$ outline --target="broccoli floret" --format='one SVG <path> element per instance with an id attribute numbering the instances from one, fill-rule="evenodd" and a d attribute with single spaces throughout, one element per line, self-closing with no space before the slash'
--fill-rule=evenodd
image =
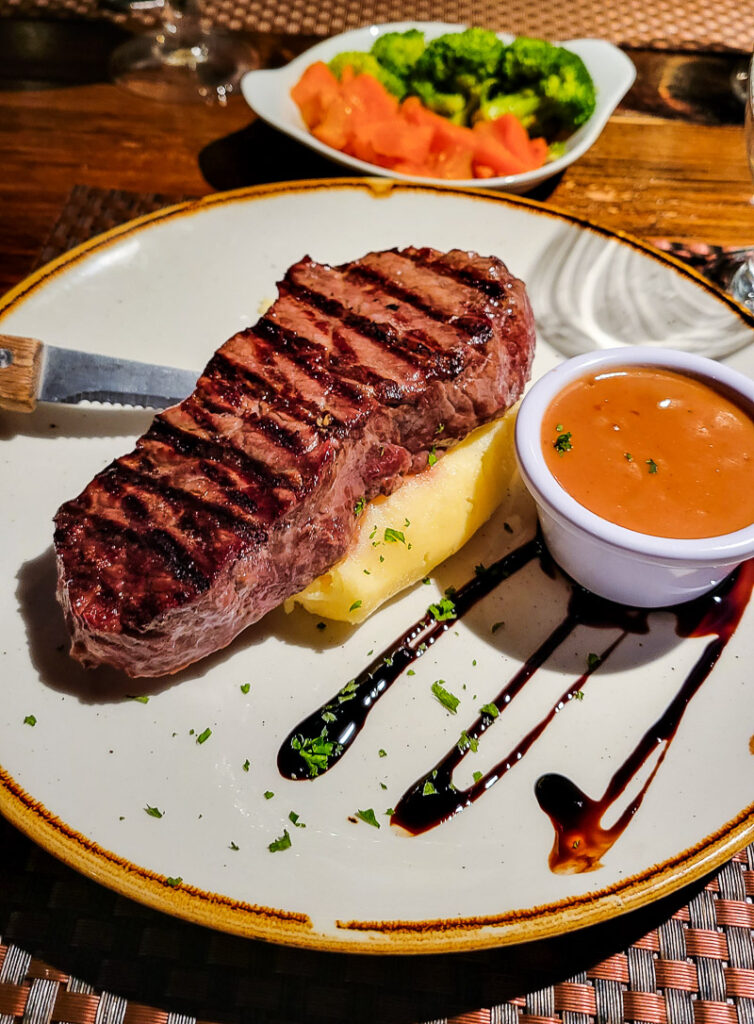
<path id="1" fill-rule="evenodd" d="M 480 28 L 470 28 L 458 33 L 449 33 L 432 40 L 418 59 L 412 77 L 412 84 L 419 82 L 431 83 L 438 92 L 452 93 L 459 92 L 467 93 L 489 78 L 496 76 L 505 47 L 493 31 Z"/>
<path id="2" fill-rule="evenodd" d="M 340 80 L 345 67 L 350 66 L 356 74 L 366 73 L 371 75 L 383 84 L 385 88 L 399 99 L 402 99 L 406 92 L 406 87 L 400 78 L 384 67 L 380 63 L 371 53 L 356 51 L 347 51 L 336 55 L 331 59 L 328 65 L 333 74 Z"/>
<path id="3" fill-rule="evenodd" d="M 568 134 L 589 119 L 595 109 L 596 99 L 594 84 L 584 63 L 575 53 L 542 40 L 519 36 L 505 51 L 501 58 L 501 81 L 481 98 L 478 117 L 489 120 L 508 112 L 514 113 L 532 134 L 543 135 L 549 139 Z"/>
<path id="4" fill-rule="evenodd" d="M 463 93 L 445 93 L 437 91 L 431 83 L 424 81 L 414 81 L 410 90 L 421 100 L 423 105 L 430 110 L 447 118 L 455 124 L 465 124 L 467 115 L 468 99 Z"/>
<path id="5" fill-rule="evenodd" d="M 408 78 L 425 48 L 424 33 L 417 29 L 410 29 L 404 32 L 391 32 L 377 37 L 370 52 L 380 63 L 386 69 L 404 81 Z"/>

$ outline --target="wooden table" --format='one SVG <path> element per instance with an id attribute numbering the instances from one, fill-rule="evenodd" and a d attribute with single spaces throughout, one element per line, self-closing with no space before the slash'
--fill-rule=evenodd
<path id="1" fill-rule="evenodd" d="M 169 106 L 138 98 L 105 82 L 106 54 L 124 31 L 109 23 L 0 20 L 0 293 L 24 276 L 43 243 L 71 188 L 77 184 L 178 196 L 195 195 L 273 180 L 342 174 L 338 167 L 277 134 L 259 121 L 239 96 L 223 108 L 198 105 Z M 684 119 L 684 103 L 675 96 L 673 108 L 666 100 L 687 77 L 688 60 L 679 71 L 676 57 L 633 52 L 640 73 L 638 82 L 591 150 L 559 178 L 541 187 L 534 196 L 603 225 L 648 238 L 659 236 L 740 245 L 754 242 L 754 207 L 750 203 L 753 187 L 747 171 L 741 123 L 703 124 L 709 111 L 690 108 L 694 120 Z M 314 41 L 309 36 L 251 36 L 265 64 L 279 64 Z M 697 56 L 690 63 L 711 60 L 718 77 L 724 60 Z M 737 112 L 728 110 L 724 119 L 733 120 Z M 665 117 L 649 111 L 665 108 Z"/>

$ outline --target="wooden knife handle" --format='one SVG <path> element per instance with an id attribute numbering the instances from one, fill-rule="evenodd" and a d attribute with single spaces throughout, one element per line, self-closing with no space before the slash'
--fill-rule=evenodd
<path id="1" fill-rule="evenodd" d="M 17 412 L 32 412 L 35 408 L 41 380 L 43 346 L 41 342 L 32 338 L 0 334 L 0 408 Z"/>

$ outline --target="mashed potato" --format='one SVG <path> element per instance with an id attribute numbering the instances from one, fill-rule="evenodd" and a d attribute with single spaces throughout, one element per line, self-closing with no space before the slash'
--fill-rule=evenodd
<path id="1" fill-rule="evenodd" d="M 348 555 L 297 595 L 285 602 L 289 612 L 296 603 L 318 616 L 360 624 L 385 601 L 427 575 L 438 564 L 461 548 L 496 509 L 508 492 L 516 468 L 513 447 L 514 407 L 500 419 L 478 428 L 431 467 L 407 481 L 390 496 L 377 498 L 367 505 L 360 519 L 360 529 Z"/>

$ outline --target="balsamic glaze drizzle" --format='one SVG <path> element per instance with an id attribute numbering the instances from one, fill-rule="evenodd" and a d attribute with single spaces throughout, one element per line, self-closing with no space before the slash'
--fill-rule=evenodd
<path id="1" fill-rule="evenodd" d="M 428 772 L 409 787 L 396 806 L 390 821 L 415 836 L 440 825 L 476 801 L 518 763 L 568 700 L 585 687 L 592 673 L 609 658 L 626 636 L 649 633 L 649 611 L 608 602 L 572 582 L 566 616 L 506 684 L 492 703 L 498 714 L 484 711 L 462 735 L 453 748 Z M 550 869 L 559 873 L 582 872 L 600 867 L 600 858 L 618 839 L 641 804 L 665 756 L 688 705 L 714 667 L 739 622 L 754 587 L 754 559 L 734 570 L 714 591 L 692 601 L 663 610 L 676 616 L 676 634 L 682 637 L 712 637 L 660 718 L 651 726 L 612 777 L 603 795 L 594 801 L 566 777 L 551 772 L 540 777 L 535 786 L 535 797 L 555 828 L 555 842 L 549 858 Z M 439 619 L 430 611 L 356 677 L 289 734 L 277 757 L 281 775 L 290 779 L 311 778 L 329 769 L 343 756 L 361 730 L 372 707 L 399 676 L 477 602 L 536 557 L 547 574 L 554 570 L 539 536 L 506 555 L 488 568 L 478 567 L 477 575 L 452 595 L 453 613 Z M 502 760 L 463 790 L 453 785 L 453 773 L 470 751 L 475 751 L 484 733 L 505 710 L 525 684 L 579 625 L 618 630 L 618 634 L 579 678 L 567 688 L 551 708 Z M 602 828 L 602 818 L 653 754 L 658 757 L 645 782 L 611 827 Z"/>

